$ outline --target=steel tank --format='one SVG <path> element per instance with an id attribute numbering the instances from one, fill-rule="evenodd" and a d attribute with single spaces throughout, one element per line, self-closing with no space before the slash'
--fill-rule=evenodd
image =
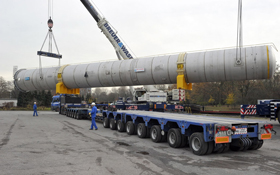
<path id="1" fill-rule="evenodd" d="M 175 84 L 177 76 L 177 62 L 180 54 L 173 55 L 168 55 L 126 60 L 75 65 L 70 65 L 65 67 L 62 72 L 62 80 L 65 86 L 70 89 L 77 88 L 106 87 L 142 85 L 167 84 Z M 187 83 L 212 82 L 239 80 L 270 79 L 275 72 L 276 62 L 273 45 L 260 45 L 241 48 L 241 56 L 236 57 L 237 53 L 235 48 L 186 53 L 183 53 L 184 74 Z M 43 78 L 40 78 L 39 69 L 34 69 L 26 70 L 22 69 L 15 73 L 14 77 L 14 81 L 17 88 L 23 91 L 44 90 L 54 90 L 57 82 L 57 75 L 60 67 L 54 67 L 52 68 L 46 68 L 42 69 Z"/>

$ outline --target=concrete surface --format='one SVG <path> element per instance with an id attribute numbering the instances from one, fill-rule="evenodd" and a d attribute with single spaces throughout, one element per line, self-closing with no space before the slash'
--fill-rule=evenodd
<path id="1" fill-rule="evenodd" d="M 103 128 L 102 123 L 97 123 L 99 128 L 97 131 L 93 130 L 89 130 L 90 126 L 90 121 L 86 120 L 76 120 L 59 114 L 54 112 L 39 112 L 39 117 L 33 117 L 31 111 L 0 111 L 0 174 L 25 174 L 29 175 L 52 174 L 92 174 L 97 175 L 101 174 L 134 175 L 162 175 L 173 174 L 178 175 L 187 174 L 191 175 L 212 174 L 224 174 L 229 175 L 242 174 L 251 175 L 280 174 L 280 127 L 277 122 L 273 122 L 274 128 L 279 133 L 270 140 L 266 141 L 261 149 L 255 151 L 237 152 L 230 151 L 222 154 L 213 154 L 205 156 L 197 156 L 190 152 L 190 148 L 186 148 L 174 149 L 169 147 L 168 143 L 154 143 L 149 139 L 140 139 L 136 135 L 130 136 L 125 133 L 121 133 Z"/>

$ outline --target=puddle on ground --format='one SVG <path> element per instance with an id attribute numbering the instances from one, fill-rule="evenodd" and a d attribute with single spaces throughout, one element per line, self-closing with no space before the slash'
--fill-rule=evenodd
<path id="1" fill-rule="evenodd" d="M 149 155 L 149 153 L 145 151 L 138 151 L 140 152 L 135 152 L 137 153 L 145 155 Z"/>
<path id="2" fill-rule="evenodd" d="M 131 146 L 129 144 L 122 142 L 115 142 L 119 145 L 124 146 Z"/>

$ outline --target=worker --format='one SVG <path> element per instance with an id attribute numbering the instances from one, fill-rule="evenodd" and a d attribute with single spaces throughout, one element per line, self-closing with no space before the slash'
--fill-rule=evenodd
<path id="1" fill-rule="evenodd" d="M 36 113 L 36 116 L 38 116 L 37 111 L 37 107 L 36 102 L 34 102 L 33 108 L 34 112 L 33 115 L 34 117 Z"/>
<path id="2" fill-rule="evenodd" d="M 91 114 L 92 122 L 90 130 L 93 130 L 93 125 L 95 128 L 95 130 L 98 130 L 95 120 L 97 109 L 94 102 L 91 104 L 92 109 Z"/>

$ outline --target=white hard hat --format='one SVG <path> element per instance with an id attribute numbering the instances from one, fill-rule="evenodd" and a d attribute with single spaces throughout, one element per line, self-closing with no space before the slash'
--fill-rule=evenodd
<path id="1" fill-rule="evenodd" d="M 93 101 L 91 105 L 94 105 L 92 106 L 96 105 Z"/>
<path id="2" fill-rule="evenodd" d="M 36 102 L 33 103 L 36 104 Z"/>

